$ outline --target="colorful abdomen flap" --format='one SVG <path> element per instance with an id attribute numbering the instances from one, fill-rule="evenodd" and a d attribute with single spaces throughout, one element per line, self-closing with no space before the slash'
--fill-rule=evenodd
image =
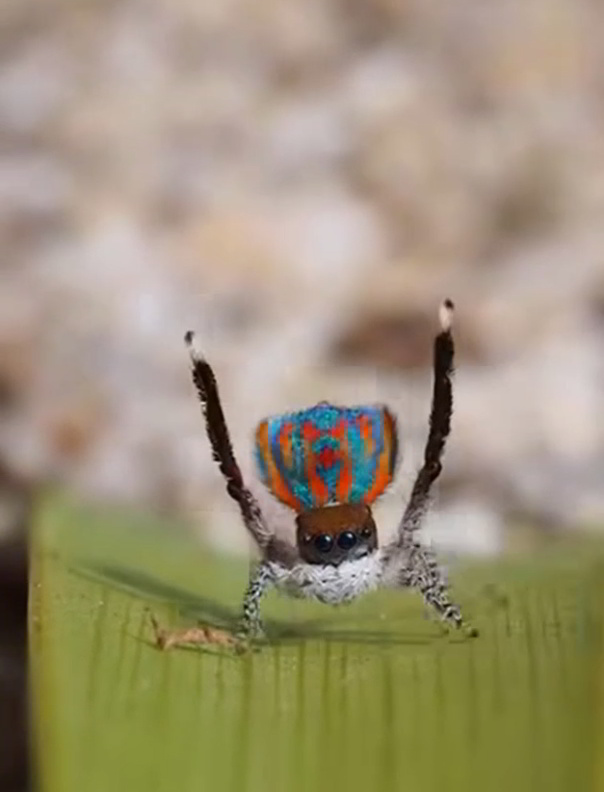
<path id="1" fill-rule="evenodd" d="M 371 503 L 386 489 L 393 477 L 397 453 L 397 436 L 395 419 L 385 406 L 338 407 L 322 401 L 317 405 L 302 411 L 270 417 L 261 422 L 256 431 L 255 457 L 262 481 L 277 498 L 298 512 L 335 503 Z"/>

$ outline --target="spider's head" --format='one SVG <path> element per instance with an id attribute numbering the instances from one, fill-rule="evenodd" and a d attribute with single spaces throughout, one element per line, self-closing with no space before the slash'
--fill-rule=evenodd
<path id="1" fill-rule="evenodd" d="M 344 561 L 356 559 L 373 552 L 378 548 L 377 531 L 370 507 L 365 504 L 341 504 L 305 510 L 296 516 L 296 536 L 299 555 L 307 564 L 338 565 Z"/>

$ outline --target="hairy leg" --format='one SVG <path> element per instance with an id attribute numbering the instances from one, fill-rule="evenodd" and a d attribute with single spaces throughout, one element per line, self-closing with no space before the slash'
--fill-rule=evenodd
<path id="1" fill-rule="evenodd" d="M 260 563 L 252 573 L 244 598 L 243 605 L 243 611 L 239 636 L 248 641 L 257 638 L 261 638 L 264 634 L 263 626 L 260 615 L 260 600 L 267 590 L 272 585 L 273 579 L 268 566 L 266 563 Z"/>
<path id="2" fill-rule="evenodd" d="M 460 608 L 452 601 L 449 595 L 447 580 L 432 551 L 414 542 L 407 547 L 407 560 L 399 578 L 400 585 L 419 589 L 426 603 L 438 613 L 443 621 L 454 626 L 459 629 L 465 627 L 468 635 L 473 636 L 478 634 L 477 630 L 467 625 L 462 616 Z"/>
<path id="3" fill-rule="evenodd" d="M 398 585 L 418 588 L 429 605 L 437 611 L 443 620 L 460 628 L 465 625 L 459 607 L 449 598 L 447 581 L 432 552 L 418 543 L 415 533 L 420 529 L 429 505 L 432 486 L 442 471 L 442 460 L 447 438 L 450 432 L 453 407 L 452 380 L 454 357 L 454 344 L 451 330 L 454 308 L 451 300 L 445 300 L 439 310 L 440 331 L 434 340 L 433 355 L 433 372 L 434 380 L 427 442 L 425 446 L 423 464 L 416 477 L 409 501 L 398 527 L 396 538 L 385 550 L 387 574 L 391 576 L 392 567 L 398 571 L 396 578 Z M 470 627 L 469 634 L 477 634 Z"/>
<path id="4" fill-rule="evenodd" d="M 184 335 L 192 363 L 192 377 L 201 403 L 213 456 L 226 481 L 227 493 L 238 503 L 245 526 L 263 552 L 270 551 L 274 538 L 265 521 L 258 503 L 245 484 L 232 447 L 230 436 L 221 404 L 215 375 L 210 365 L 196 347 L 194 334 L 190 331 Z M 215 644 L 226 647 L 241 648 L 243 644 L 240 637 L 224 630 L 206 626 L 198 626 L 174 630 L 166 630 L 160 626 L 151 612 L 150 617 L 156 645 L 162 649 L 183 645 Z M 262 564 L 256 574 L 252 577 L 244 603 L 243 630 L 245 635 L 261 632 L 258 601 L 268 582 L 267 568 Z"/>
<path id="5" fill-rule="evenodd" d="M 420 528 L 424 516 L 428 508 L 432 486 L 442 471 L 442 459 L 447 438 L 450 432 L 453 407 L 452 380 L 454 356 L 454 344 L 451 330 L 454 310 L 453 302 L 445 300 L 441 306 L 439 316 L 441 331 L 435 338 L 433 350 L 433 374 L 434 378 L 428 437 L 424 451 L 424 462 L 416 477 L 409 501 L 398 529 L 398 542 L 404 544 L 412 539 L 414 532 Z"/>
<path id="6" fill-rule="evenodd" d="M 238 504 L 246 528 L 264 552 L 272 540 L 272 533 L 265 521 L 259 505 L 251 492 L 245 485 L 241 471 L 235 457 L 228 429 L 220 400 L 216 378 L 210 365 L 196 346 L 194 334 L 190 331 L 185 334 L 185 342 L 189 351 L 192 367 L 192 376 L 203 410 L 208 438 L 211 444 L 213 456 L 226 481 L 227 492 Z"/>

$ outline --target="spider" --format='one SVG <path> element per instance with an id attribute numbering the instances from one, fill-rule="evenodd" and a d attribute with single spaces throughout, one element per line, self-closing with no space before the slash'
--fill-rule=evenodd
<path id="1" fill-rule="evenodd" d="M 244 600 L 240 634 L 248 643 L 263 636 L 259 602 L 269 587 L 274 586 L 290 596 L 312 598 L 331 605 L 346 603 L 378 587 L 417 588 L 443 621 L 476 636 L 478 631 L 466 626 L 459 607 L 450 599 L 446 580 L 431 550 L 421 545 L 416 538 L 429 504 L 431 488 L 442 469 L 441 461 L 451 424 L 454 345 L 451 330 L 454 307 L 450 300 L 444 300 L 439 311 L 440 330 L 434 339 L 433 358 L 434 381 L 428 434 L 423 461 L 393 541 L 380 548 L 371 505 L 393 480 L 398 450 L 396 422 L 387 406 L 338 407 L 325 401 L 301 411 L 264 419 L 257 427 L 255 439 L 256 462 L 263 482 L 274 496 L 296 511 L 296 545 L 277 537 L 244 481 L 233 451 L 212 368 L 197 347 L 191 330 L 184 336 L 191 357 L 193 383 L 197 389 L 214 458 L 226 482 L 227 492 L 238 504 L 244 524 L 261 552 L 261 561 L 253 568 Z M 212 635 L 202 628 L 198 633 L 200 642 L 213 642 Z M 167 638 L 156 631 L 159 643 Z M 188 640 L 196 640 L 188 629 Z"/>

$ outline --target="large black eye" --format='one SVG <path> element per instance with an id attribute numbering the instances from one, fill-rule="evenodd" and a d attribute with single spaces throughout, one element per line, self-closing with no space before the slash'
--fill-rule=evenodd
<path id="1" fill-rule="evenodd" d="M 333 538 L 328 534 L 320 534 L 315 538 L 314 543 L 315 547 L 319 553 L 328 553 L 331 549 L 333 545 Z"/>
<path id="2" fill-rule="evenodd" d="M 357 541 L 357 537 L 355 533 L 351 531 L 344 531 L 339 534 L 337 542 L 339 547 L 344 550 L 349 550 L 355 545 Z"/>

